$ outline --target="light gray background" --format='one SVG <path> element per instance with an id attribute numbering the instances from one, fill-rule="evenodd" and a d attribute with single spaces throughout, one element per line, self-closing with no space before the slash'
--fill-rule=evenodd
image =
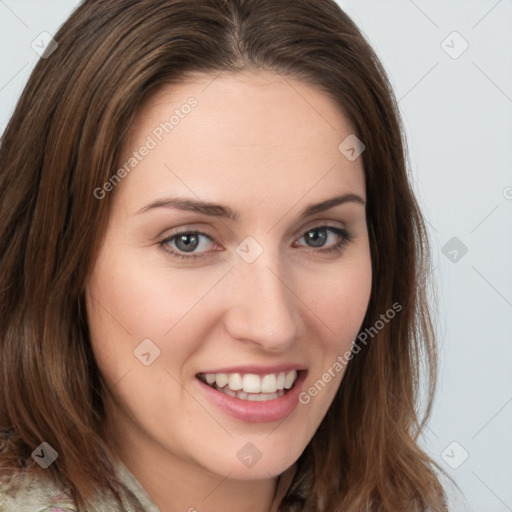
<path id="1" fill-rule="evenodd" d="M 449 1 L 435 0 L 339 0 L 340 4 L 364 32 L 384 63 L 396 92 L 408 136 L 412 179 L 429 228 L 432 244 L 439 303 L 436 323 L 440 347 L 441 371 L 434 410 L 422 441 L 423 446 L 455 479 L 463 494 L 448 486 L 450 509 L 456 512 L 512 512 L 512 172 L 512 0 Z M 77 4 L 77 0 L 0 0 L 0 133 L 4 128 L 31 70 L 39 58 L 30 45 L 44 31 L 53 34 Z"/>

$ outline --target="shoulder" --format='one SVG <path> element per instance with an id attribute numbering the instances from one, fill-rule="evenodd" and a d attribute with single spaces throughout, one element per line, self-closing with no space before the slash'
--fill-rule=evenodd
<path id="1" fill-rule="evenodd" d="M 75 512 L 79 510 L 71 497 L 57 487 L 51 479 L 39 473 L 29 473 L 12 476 L 0 475 L 0 512 L 66 512 L 71 511 Z"/>

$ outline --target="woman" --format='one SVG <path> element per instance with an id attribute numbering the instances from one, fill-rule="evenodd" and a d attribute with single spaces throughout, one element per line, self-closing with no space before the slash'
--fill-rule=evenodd
<path id="1" fill-rule="evenodd" d="M 447 507 L 434 462 L 415 444 L 423 424 L 415 413 L 420 361 L 426 361 L 430 378 L 429 413 L 435 378 L 435 343 L 425 293 L 428 265 L 428 247 L 423 222 L 408 181 L 400 120 L 394 97 L 381 64 L 355 25 L 332 0 L 195 0 L 191 1 L 85 0 L 56 34 L 56 42 L 36 67 L 3 136 L 0 151 L 1 254 L 0 258 L 1 360 L 0 426 L 2 430 L 0 509 L 74 510 L 249 511 L 444 511 Z"/>

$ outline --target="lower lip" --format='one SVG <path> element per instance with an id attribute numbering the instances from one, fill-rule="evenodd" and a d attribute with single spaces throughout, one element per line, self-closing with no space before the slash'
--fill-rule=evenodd
<path id="1" fill-rule="evenodd" d="M 282 397 L 266 401 L 248 401 L 232 397 L 209 386 L 197 378 L 196 379 L 202 390 L 210 401 L 229 415 L 243 421 L 258 423 L 278 421 L 287 417 L 295 410 L 299 402 L 298 397 L 302 389 L 304 381 L 306 377 L 306 371 L 300 371 L 297 379 L 293 387 L 286 393 Z"/>

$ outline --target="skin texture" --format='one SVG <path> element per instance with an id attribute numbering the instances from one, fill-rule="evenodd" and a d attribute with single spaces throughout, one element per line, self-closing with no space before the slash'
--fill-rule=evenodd
<path id="1" fill-rule="evenodd" d="M 94 355 L 114 398 L 107 402 L 109 444 L 163 512 L 186 511 L 194 507 L 199 511 L 269 512 L 278 475 L 294 464 L 314 434 L 330 406 L 341 381 L 341 371 L 306 405 L 300 404 L 290 416 L 278 422 L 248 423 L 227 415 L 204 396 L 194 375 L 209 369 L 246 364 L 269 365 L 288 363 L 304 364 L 309 369 L 303 389 L 308 389 L 353 343 L 364 318 L 371 291 L 371 260 L 364 205 L 351 201 L 300 220 L 300 214 L 308 206 L 345 193 L 354 193 L 366 200 L 362 157 L 350 162 L 337 147 L 353 130 L 328 96 L 309 85 L 266 71 L 248 71 L 238 74 L 192 75 L 178 85 L 164 86 L 140 111 L 124 145 L 121 166 L 152 136 L 159 144 L 115 187 L 112 213 L 102 248 L 86 284 L 87 307 Z M 227 205 L 240 214 L 239 222 L 164 207 L 137 214 L 140 209 L 154 201 L 171 195 Z M 186 230 L 205 232 L 194 252 L 201 256 L 192 261 L 175 259 L 164 249 L 187 255 L 175 240 L 159 245 L 167 237 Z M 309 244 L 305 232 L 324 225 L 347 229 L 354 238 L 339 252 L 322 252 L 339 242 L 340 236 L 329 230 L 323 247 Z M 192 96 L 199 102 L 160 142 L 152 133 Z M 161 354 L 147 367 L 135 357 L 134 351 L 143 339 L 151 339 Z M 235 250 L 250 235 L 264 251 L 253 263 L 247 263 Z M 237 452 L 250 441 L 263 456 L 251 469 L 239 461 Z"/>

